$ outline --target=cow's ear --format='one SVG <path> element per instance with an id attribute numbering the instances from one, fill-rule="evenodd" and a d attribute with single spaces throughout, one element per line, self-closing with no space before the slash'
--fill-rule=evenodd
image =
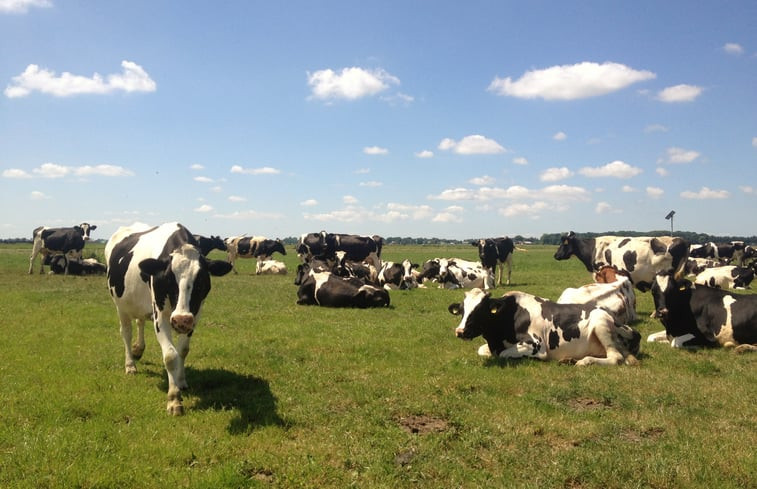
<path id="1" fill-rule="evenodd" d="M 95 225 L 90 225 L 90 231 L 96 230 L 97 228 L 97 226 Z"/>
<path id="2" fill-rule="evenodd" d="M 149 276 L 153 276 L 159 273 L 163 272 L 168 269 L 169 264 L 169 260 L 162 260 L 151 258 L 142 260 L 139 264 L 139 268 L 142 273 Z"/>
<path id="3" fill-rule="evenodd" d="M 411 263 L 411 268 L 418 268 L 419 266 L 419 264 L 415 263 Z"/>
<path id="4" fill-rule="evenodd" d="M 479 241 L 472 241 L 469 243 L 473 246 L 479 246 Z"/>
<path id="5" fill-rule="evenodd" d="M 221 260 L 212 260 L 208 262 L 208 267 L 209 273 L 213 276 L 222 276 L 228 273 L 232 270 L 232 266 L 229 262 Z"/>
<path id="6" fill-rule="evenodd" d="M 459 303 L 454 303 L 449 305 L 448 310 L 452 315 L 460 315 L 462 312 L 462 305 Z"/>

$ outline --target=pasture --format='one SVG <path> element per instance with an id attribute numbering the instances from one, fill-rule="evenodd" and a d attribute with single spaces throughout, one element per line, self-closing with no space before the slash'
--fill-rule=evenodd
<path id="1" fill-rule="evenodd" d="M 285 276 L 254 276 L 255 260 L 238 260 L 239 273 L 214 279 L 187 361 L 186 416 L 173 418 L 165 413 L 167 380 L 153 331 L 146 331 L 147 348 L 134 376 L 127 376 L 115 309 L 106 288 L 105 277 L 67 277 L 26 273 L 31 245 L 0 245 L 0 328 L 0 488 L 248 487 L 443 487 L 604 488 L 757 487 L 757 355 L 721 350 L 675 351 L 665 344 L 646 344 L 646 336 L 663 328 L 648 316 L 653 308 L 650 294 L 636 294 L 640 319 L 634 326 L 644 335 L 639 366 L 581 368 L 532 360 L 506 361 L 480 359 L 475 353 L 483 339 L 465 342 L 453 337 L 459 319 L 448 314 L 447 305 L 462 300 L 463 292 L 432 288 L 391 292 L 392 307 L 372 310 L 339 310 L 295 305 L 296 287 L 291 283 L 298 259 L 290 246 L 284 259 L 291 272 Z M 592 281 L 578 260 L 554 261 L 554 246 L 529 246 L 527 252 L 515 251 L 512 286 L 499 286 L 494 294 L 516 289 L 555 299 L 563 289 Z M 421 260 L 443 256 L 477 259 L 474 246 L 385 246 L 385 260 Z M 103 245 L 88 244 L 83 255 L 103 257 Z"/>

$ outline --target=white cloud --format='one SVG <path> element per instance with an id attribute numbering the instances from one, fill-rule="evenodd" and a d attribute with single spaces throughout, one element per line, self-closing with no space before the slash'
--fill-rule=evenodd
<path id="1" fill-rule="evenodd" d="M 655 170 L 657 174 L 664 177 L 668 175 L 669 173 L 669 172 L 666 168 L 660 167 L 659 167 Z"/>
<path id="2" fill-rule="evenodd" d="M 248 199 L 242 196 L 241 196 L 232 195 L 228 197 L 228 200 L 232 202 L 246 202 L 247 200 Z"/>
<path id="3" fill-rule="evenodd" d="M 679 85 L 668 87 L 658 92 L 657 99 L 663 102 L 669 103 L 686 102 L 692 101 L 699 97 L 703 90 L 702 88 L 697 86 L 684 84 L 679 84 Z"/>
<path id="4" fill-rule="evenodd" d="M 646 188 L 646 192 L 647 196 L 651 198 L 656 199 L 660 198 L 664 193 L 664 190 L 658 187 L 655 187 L 649 186 L 647 187 Z"/>
<path id="5" fill-rule="evenodd" d="M 441 141 L 438 147 L 441 150 L 452 150 L 454 153 L 466 155 L 477 154 L 498 154 L 508 151 L 496 141 L 487 138 L 481 135 L 470 135 L 465 137 L 459 142 L 447 137 Z"/>
<path id="6" fill-rule="evenodd" d="M 68 176 L 85 177 L 94 176 L 119 177 L 134 176 L 133 172 L 120 166 L 104 164 L 92 166 L 88 165 L 77 167 L 70 167 L 49 162 L 43 164 L 39 167 L 32 169 L 32 174 L 20 169 L 12 169 L 4 170 L 2 174 L 3 178 L 31 178 L 34 176 L 45 178 L 62 178 Z"/>
<path id="7" fill-rule="evenodd" d="M 587 201 L 591 199 L 588 191 L 581 187 L 562 185 L 552 185 L 539 189 L 532 190 L 522 186 L 516 185 L 506 188 L 484 187 L 474 190 L 463 188 L 447 189 L 436 195 L 430 195 L 426 197 L 431 200 L 461 201 L 468 200 L 482 201 L 503 200 L 514 200 L 518 201 L 529 200 L 541 201 L 546 200 L 556 202 Z"/>
<path id="8" fill-rule="evenodd" d="M 363 153 L 369 155 L 385 155 L 389 153 L 388 149 L 379 147 L 377 146 L 370 146 L 372 147 L 367 147 L 363 148 Z"/>
<path id="9" fill-rule="evenodd" d="M 91 77 L 86 77 L 65 72 L 58 76 L 52 71 L 44 69 L 40 69 L 38 65 L 29 64 L 23 73 L 12 78 L 12 83 L 7 86 L 4 92 L 7 98 L 25 97 L 36 91 L 58 97 L 64 97 L 83 94 L 108 94 L 116 91 L 133 92 L 154 92 L 157 86 L 142 67 L 130 61 L 124 60 L 121 64 L 123 69 L 122 73 L 108 75 L 105 80 L 101 75 L 96 73 Z"/>
<path id="10" fill-rule="evenodd" d="M 723 49 L 726 53 L 736 55 L 741 55 L 744 51 L 744 49 L 740 44 L 736 43 L 726 43 L 723 47 Z"/>
<path id="11" fill-rule="evenodd" d="M 194 181 L 202 183 L 213 183 L 213 181 L 211 178 L 203 176 L 198 176 L 193 178 Z"/>
<path id="12" fill-rule="evenodd" d="M 684 164 L 693 162 L 695 160 L 700 156 L 700 153 L 694 150 L 689 150 L 677 147 L 671 147 L 666 150 L 667 157 L 658 159 L 658 163 Z"/>
<path id="13" fill-rule="evenodd" d="M 244 168 L 238 165 L 233 165 L 230 171 L 231 173 L 246 174 L 254 175 L 271 174 L 279 174 L 280 170 L 271 167 L 253 168 Z"/>
<path id="14" fill-rule="evenodd" d="M 709 199 L 725 199 L 729 197 L 730 193 L 725 190 L 713 190 L 707 187 L 702 187 L 698 192 L 688 191 L 681 192 L 680 196 L 683 198 L 690 199 L 702 200 Z"/>
<path id="15" fill-rule="evenodd" d="M 366 174 L 370 173 L 371 170 L 368 168 L 361 168 L 356 170 L 352 173 L 357 174 Z"/>
<path id="16" fill-rule="evenodd" d="M 306 207 L 310 207 L 318 205 L 318 201 L 315 199 L 308 199 L 299 203 L 301 204 L 299 205 Z"/>
<path id="17" fill-rule="evenodd" d="M 49 0 L 0 0 L 0 13 L 19 14 L 27 13 L 30 8 L 34 7 L 45 8 L 52 7 L 53 3 Z"/>
<path id="18" fill-rule="evenodd" d="M 214 214 L 213 217 L 222 219 L 235 220 L 279 220 L 284 218 L 283 214 L 261 212 L 253 210 L 249 210 L 245 211 L 238 211 L 228 214 Z"/>
<path id="19" fill-rule="evenodd" d="M 552 136 L 552 139 L 556 141 L 563 141 L 567 139 L 567 136 L 565 132 L 559 131 Z"/>
<path id="20" fill-rule="evenodd" d="M 601 214 L 609 212 L 613 212 L 615 211 L 609 203 L 601 201 L 603 202 L 598 202 L 596 206 L 595 207 L 595 213 L 597 214 Z"/>
<path id="21" fill-rule="evenodd" d="M 481 186 L 491 185 L 495 183 L 495 179 L 494 178 L 487 175 L 483 175 L 485 176 L 477 177 L 473 178 L 469 180 L 469 184 L 470 183 L 474 185 Z"/>
<path id="22" fill-rule="evenodd" d="M 29 178 L 33 177 L 24 170 L 12 168 L 2 171 L 2 175 L 4 178 L 23 179 Z"/>
<path id="23" fill-rule="evenodd" d="M 600 167 L 585 167 L 580 169 L 579 173 L 587 177 L 595 178 L 600 177 L 608 177 L 625 179 L 633 177 L 639 174 L 643 171 L 642 168 L 634 167 L 620 160 L 617 160 Z"/>
<path id="24" fill-rule="evenodd" d="M 389 203 L 387 206 L 387 211 L 396 213 L 400 216 L 405 216 L 414 220 L 426 219 L 433 214 L 433 209 L 427 205 L 411 205 L 396 203 Z"/>
<path id="25" fill-rule="evenodd" d="M 435 154 L 431 151 L 427 150 L 423 150 L 414 154 L 416 157 L 425 159 L 426 158 L 432 158 Z"/>
<path id="26" fill-rule="evenodd" d="M 633 187 L 628 185 L 624 185 L 621 190 L 625 193 L 632 193 L 638 191 Z"/>
<path id="27" fill-rule="evenodd" d="M 664 133 L 669 131 L 669 128 L 661 124 L 650 124 L 644 128 L 644 132 L 647 133 L 653 133 L 660 132 Z"/>
<path id="28" fill-rule="evenodd" d="M 748 194 L 753 194 L 757 193 L 757 189 L 751 186 L 739 186 L 739 188 L 743 193 Z"/>
<path id="29" fill-rule="evenodd" d="M 513 158 L 512 162 L 517 165 L 528 165 L 528 159 L 524 157 L 516 157 L 514 158 Z"/>
<path id="30" fill-rule="evenodd" d="M 194 211 L 200 213 L 205 213 L 213 211 L 213 207 L 207 204 L 204 204 L 194 209 Z"/>
<path id="31" fill-rule="evenodd" d="M 757 137 L 754 137 L 752 140 L 752 145 L 753 147 L 757 147 Z"/>
<path id="32" fill-rule="evenodd" d="M 345 204 L 355 204 L 359 202 L 357 198 L 353 196 L 349 195 L 345 195 L 342 199 Z"/>
<path id="33" fill-rule="evenodd" d="M 313 73 L 307 72 L 308 84 L 312 90 L 311 98 L 324 100 L 337 99 L 355 100 L 363 97 L 375 95 L 386 90 L 392 85 L 399 85 L 401 80 L 381 69 L 372 70 L 356 67 L 342 68 L 339 74 L 330 69 L 320 70 Z"/>
<path id="34" fill-rule="evenodd" d="M 620 90 L 634 83 L 655 78 L 655 74 L 648 71 L 639 71 L 618 63 L 607 62 L 600 64 L 592 62 L 584 62 L 572 65 L 553 66 L 545 69 L 528 71 L 518 79 L 514 81 L 509 77 L 503 79 L 495 77 L 487 89 L 499 95 L 528 99 L 539 98 L 546 100 L 573 100 L 603 95 Z"/>
<path id="35" fill-rule="evenodd" d="M 378 181 L 367 181 L 365 182 L 361 182 L 360 181 L 359 186 L 364 187 L 372 187 L 370 188 L 380 187 L 384 184 L 383 183 Z"/>
<path id="36" fill-rule="evenodd" d="M 539 179 L 546 182 L 552 182 L 562 180 L 573 176 L 573 172 L 566 167 L 562 167 L 558 168 L 554 167 L 541 172 Z"/>
<path id="37" fill-rule="evenodd" d="M 518 203 L 499 209 L 500 214 L 506 217 L 527 216 L 538 217 L 541 213 L 550 209 L 547 203 L 542 201 L 538 201 L 531 204 L 522 203 Z"/>
<path id="38" fill-rule="evenodd" d="M 431 222 L 442 223 L 459 223 L 463 222 L 462 216 L 458 214 L 450 212 L 442 212 L 435 215 Z"/>
<path id="39" fill-rule="evenodd" d="M 190 164 L 190 169 L 195 170 L 203 170 L 204 168 L 204 166 L 200 164 L 192 164 L 191 166 Z"/>
<path id="40" fill-rule="evenodd" d="M 40 191 L 32 191 L 30 194 L 30 199 L 33 200 L 44 200 L 52 198 Z"/>

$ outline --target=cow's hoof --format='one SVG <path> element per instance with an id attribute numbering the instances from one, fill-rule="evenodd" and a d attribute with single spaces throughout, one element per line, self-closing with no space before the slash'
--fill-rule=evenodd
<path id="1" fill-rule="evenodd" d="M 570 365 L 574 365 L 578 362 L 573 358 L 564 358 L 559 361 L 560 364 Z"/>
<path id="2" fill-rule="evenodd" d="M 740 354 L 742 353 L 753 352 L 757 351 L 757 346 L 749 344 L 741 344 L 743 345 L 739 345 L 734 348 L 734 352 Z"/>
<path id="3" fill-rule="evenodd" d="M 125 370 L 126 374 L 131 375 L 133 375 L 137 373 L 137 370 L 135 366 L 133 365 L 127 365 L 125 368 Z"/>
<path id="4" fill-rule="evenodd" d="M 169 403 L 167 406 L 167 411 L 170 415 L 175 416 L 180 416 L 184 415 L 184 408 L 182 404 L 180 403 Z"/>
<path id="5" fill-rule="evenodd" d="M 625 361 L 625 365 L 634 366 L 639 365 L 639 362 L 637 358 L 633 355 L 630 355 L 630 354 L 626 356 Z"/>
<path id="6" fill-rule="evenodd" d="M 136 360 L 138 360 L 142 358 L 144 351 L 144 347 L 138 347 L 137 345 L 133 345 L 132 348 L 132 357 Z"/>

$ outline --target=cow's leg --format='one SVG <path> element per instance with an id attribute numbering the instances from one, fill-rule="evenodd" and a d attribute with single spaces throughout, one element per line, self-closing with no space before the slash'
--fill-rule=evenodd
<path id="1" fill-rule="evenodd" d="M 144 331 L 145 319 L 136 319 L 137 327 L 137 341 L 132 344 L 131 351 L 132 357 L 136 360 L 141 359 L 145 349 L 145 344 Z"/>
<path id="2" fill-rule="evenodd" d="M 185 334 L 180 334 L 177 339 L 176 346 L 179 356 L 181 359 L 181 367 L 175 379 L 177 387 L 182 390 L 188 389 L 188 385 L 186 381 L 185 368 L 185 361 L 190 349 L 190 336 Z"/>
<path id="3" fill-rule="evenodd" d="M 161 347 L 163 360 L 166 370 L 168 379 L 167 410 L 171 415 L 183 415 L 184 411 L 181 393 L 177 380 L 184 377 L 183 368 L 183 360 L 173 343 L 170 322 L 170 318 L 167 313 L 164 318 L 156 318 L 155 325 L 156 337 Z"/>
<path id="4" fill-rule="evenodd" d="M 510 285 L 511 281 L 512 261 L 512 251 L 508 256 L 503 264 L 501 264 L 500 277 L 500 285 L 501 283 L 501 274 L 505 264 L 507 265 L 507 280 L 506 285 Z"/>
<path id="5" fill-rule="evenodd" d="M 668 338 L 667 331 L 663 330 L 656 333 L 653 333 L 648 336 L 647 341 L 648 342 L 668 342 Z"/>
<path id="6" fill-rule="evenodd" d="M 521 358 L 526 357 L 535 358 L 541 360 L 546 360 L 548 355 L 543 341 L 537 336 L 530 335 L 529 339 L 519 341 L 512 346 L 498 353 L 500 358 Z"/>
<path id="7" fill-rule="evenodd" d="M 628 356 L 630 363 L 635 363 L 629 359 L 633 356 L 628 352 L 621 352 L 619 348 L 619 344 L 614 335 L 614 321 L 609 318 L 591 318 L 596 313 L 592 312 L 589 319 L 590 324 L 588 326 L 592 336 L 589 341 L 596 339 L 604 349 L 606 353 L 605 358 L 590 356 L 586 356 L 576 362 L 576 366 L 601 365 L 618 365 L 623 363 Z M 594 328 L 590 323 L 595 323 Z"/>
<path id="8" fill-rule="evenodd" d="M 132 322 L 131 317 L 126 314 L 119 311 L 120 332 L 121 334 L 125 349 L 125 372 L 128 374 L 135 374 L 136 372 L 135 359 L 131 349 L 132 333 Z"/>

